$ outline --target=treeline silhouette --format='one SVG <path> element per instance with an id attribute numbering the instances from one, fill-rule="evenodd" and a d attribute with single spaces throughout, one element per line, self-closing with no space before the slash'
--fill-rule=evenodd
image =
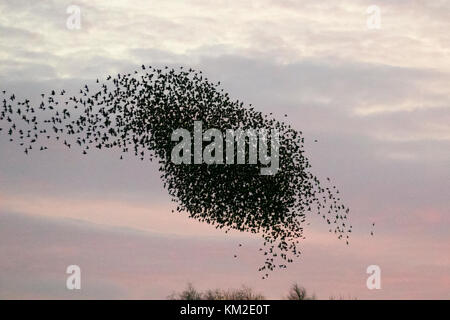
<path id="1" fill-rule="evenodd" d="M 266 300 L 266 298 L 263 294 L 254 292 L 250 287 L 244 286 L 238 289 L 210 289 L 202 292 L 197 289 L 189 282 L 187 286 L 183 291 L 173 293 L 167 297 L 170 300 Z M 304 287 L 294 283 L 290 288 L 287 295 L 282 299 L 289 300 L 316 300 L 315 294 L 309 295 Z"/>

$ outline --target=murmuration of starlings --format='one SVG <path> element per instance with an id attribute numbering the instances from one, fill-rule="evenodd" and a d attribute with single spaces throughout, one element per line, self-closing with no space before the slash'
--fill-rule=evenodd
<path id="1" fill-rule="evenodd" d="M 155 160 L 159 165 L 160 176 L 178 212 L 187 214 L 191 218 L 211 225 L 226 232 L 233 230 L 261 235 L 263 244 L 259 250 L 263 256 L 264 261 L 259 269 L 265 278 L 276 268 L 283 269 L 296 258 L 300 257 L 300 242 L 305 238 L 303 233 L 307 215 L 314 214 L 321 216 L 331 232 L 348 244 L 352 227 L 348 222 L 349 209 L 341 202 L 338 190 L 327 177 L 326 187 L 311 171 L 311 164 L 305 155 L 303 134 L 289 125 L 231 98 L 218 84 L 210 82 L 201 71 L 181 67 L 176 70 L 168 67 L 158 68 L 143 65 L 139 70 L 107 77 L 105 81 L 96 80 L 89 85 L 84 85 L 76 95 L 70 95 L 64 90 L 53 90 L 38 97 L 41 102 L 34 103 L 27 99 L 19 101 L 16 95 L 2 90 L 2 106 L 0 116 L 0 134 L 5 134 L 11 142 L 17 142 L 27 155 L 33 150 L 48 150 L 50 140 L 56 139 L 69 148 L 76 145 L 84 155 L 94 149 L 117 149 L 125 154 L 131 153 L 143 160 Z M 200 122 L 206 128 L 219 128 L 223 131 L 255 129 L 278 133 L 278 167 L 275 174 L 260 174 L 263 164 L 259 162 L 218 164 L 193 161 L 189 164 L 171 161 L 172 151 L 178 142 L 172 140 L 172 135 L 179 127 L 194 133 L 194 124 Z"/>

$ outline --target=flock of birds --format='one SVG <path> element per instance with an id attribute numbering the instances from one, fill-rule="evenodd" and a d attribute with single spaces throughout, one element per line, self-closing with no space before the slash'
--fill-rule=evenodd
<path id="1" fill-rule="evenodd" d="M 284 123 L 255 110 L 252 106 L 245 107 L 241 101 L 233 101 L 220 87 L 220 83 L 212 83 L 199 71 L 183 69 L 156 68 L 143 65 L 140 70 L 108 77 L 105 82 L 97 80 L 94 85 L 82 87 L 76 95 L 70 95 L 64 90 L 54 90 L 40 96 L 41 102 L 36 104 L 27 99 L 20 102 L 14 94 L 3 91 L 2 106 L 0 116 L 0 133 L 8 135 L 9 141 L 17 141 L 27 155 L 33 150 L 47 150 L 53 138 L 69 148 L 77 145 L 85 155 L 93 149 L 120 149 L 124 154 L 133 153 L 142 160 L 158 160 L 161 177 L 179 212 L 186 213 L 192 218 L 212 225 L 227 232 L 231 229 L 260 234 L 263 238 L 264 245 L 260 250 L 266 259 L 260 269 L 265 279 L 274 268 L 284 268 L 301 254 L 299 243 L 304 238 L 303 231 L 307 214 L 314 213 L 322 217 L 333 233 L 348 243 L 352 228 L 347 219 L 350 210 L 342 204 L 336 186 L 331 186 L 329 177 L 326 188 L 310 170 L 311 166 L 304 152 L 304 139 L 301 132 Z M 176 143 L 170 140 L 174 129 L 183 128 L 193 131 L 194 120 L 202 120 L 205 128 L 238 129 L 276 129 L 280 133 L 279 170 L 275 175 L 260 175 L 261 164 L 241 165 L 174 164 L 171 160 L 171 151 Z"/>

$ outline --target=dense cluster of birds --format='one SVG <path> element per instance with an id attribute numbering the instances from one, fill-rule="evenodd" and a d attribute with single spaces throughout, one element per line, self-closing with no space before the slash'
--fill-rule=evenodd
<path id="1" fill-rule="evenodd" d="M 312 213 L 320 215 L 329 226 L 329 230 L 348 243 L 349 233 L 353 230 L 347 219 L 350 210 L 341 202 L 337 188 L 331 185 L 327 177 L 326 188 L 310 170 L 311 166 L 304 152 L 304 139 L 301 132 L 293 129 L 290 125 L 255 110 L 251 105 L 245 106 L 241 101 L 233 101 L 218 83 L 212 83 L 199 71 L 183 68 L 175 70 L 167 67 L 157 68 L 143 65 L 140 69 L 127 74 L 119 74 L 83 87 L 74 95 L 70 95 L 64 90 L 54 90 L 40 96 L 41 103 L 33 103 L 27 99 L 19 102 L 15 95 L 4 91 L 0 119 L 0 133 L 6 133 L 11 141 L 17 141 L 27 155 L 32 149 L 45 150 L 51 145 L 47 141 L 55 139 L 69 148 L 77 145 L 85 155 L 93 149 L 115 148 L 125 153 L 131 153 L 143 160 L 148 159 L 158 161 L 161 177 L 179 212 L 187 213 L 189 217 L 210 224 L 227 232 L 231 229 L 259 234 L 263 237 L 264 246 L 259 249 L 266 259 L 259 270 L 264 273 L 263 278 L 276 268 L 284 268 L 301 254 L 299 243 L 304 237 L 303 233 L 306 215 Z M 206 164 L 174 164 L 171 160 L 171 150 L 177 142 L 170 141 L 172 132 L 181 127 L 193 132 L 194 120 L 203 121 L 203 128 L 240 129 L 275 129 L 280 133 L 279 170 L 275 175 L 260 175 L 261 164 L 232 165 Z"/>

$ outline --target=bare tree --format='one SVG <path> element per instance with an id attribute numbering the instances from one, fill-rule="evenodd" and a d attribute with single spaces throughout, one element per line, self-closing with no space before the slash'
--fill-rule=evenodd
<path id="1" fill-rule="evenodd" d="M 186 289 L 179 293 L 175 293 L 171 294 L 168 298 L 170 300 L 202 300 L 202 293 L 198 291 L 193 287 L 194 286 L 190 283 L 189 282 Z"/>
<path id="2" fill-rule="evenodd" d="M 314 294 L 312 296 L 308 296 L 307 292 L 305 288 L 300 286 L 296 283 L 291 287 L 291 288 L 287 297 L 287 300 L 315 300 L 316 298 Z"/>
<path id="3" fill-rule="evenodd" d="M 204 292 L 199 291 L 193 287 L 193 285 L 189 283 L 186 289 L 179 293 L 174 293 L 169 296 L 168 299 L 175 300 L 263 300 L 266 298 L 261 294 L 253 292 L 251 288 L 244 286 L 240 289 L 230 289 L 226 290 L 218 289 L 208 290 Z"/>

